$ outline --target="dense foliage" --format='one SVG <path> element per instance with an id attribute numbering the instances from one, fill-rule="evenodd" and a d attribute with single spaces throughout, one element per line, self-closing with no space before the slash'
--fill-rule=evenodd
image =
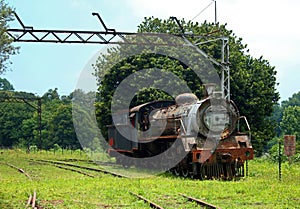
<path id="1" fill-rule="evenodd" d="M 282 137 L 282 135 L 296 135 L 299 140 L 300 138 L 300 125 L 299 127 L 300 115 L 299 113 L 300 109 L 300 92 L 294 94 L 287 100 L 283 101 L 279 104 L 275 105 L 271 119 L 277 122 L 277 135 L 278 137 Z"/>
<path id="2" fill-rule="evenodd" d="M 253 137 L 252 142 L 258 154 L 262 153 L 264 147 L 269 139 L 273 139 L 275 126 L 267 117 L 271 115 L 273 105 L 277 103 L 279 95 L 276 91 L 276 72 L 274 67 L 266 60 L 263 57 L 257 58 L 252 57 L 248 52 L 247 45 L 242 44 L 242 39 L 237 37 L 232 31 L 227 29 L 226 25 L 214 24 L 205 22 L 201 24 L 181 20 L 184 31 L 192 31 L 194 35 L 203 35 L 208 34 L 214 31 L 214 36 L 229 36 L 231 72 L 231 99 L 235 101 L 239 109 L 241 114 L 247 117 L 252 129 Z M 105 134 L 105 126 L 111 123 L 110 109 L 111 105 L 111 100 L 118 85 L 128 76 L 133 73 L 142 69 L 155 67 L 161 69 L 165 69 L 172 72 L 188 83 L 191 90 L 199 97 L 201 97 L 201 81 L 197 80 L 192 71 L 177 60 L 155 54 L 142 54 L 123 60 L 112 66 L 106 63 L 111 63 L 119 58 L 119 54 L 125 53 L 122 45 L 118 48 L 112 49 L 107 54 L 100 57 L 96 66 L 96 73 L 99 83 L 99 100 L 97 104 L 97 114 L 99 123 Z M 173 34 L 179 34 L 181 31 L 175 22 L 171 19 L 163 20 L 151 17 L 146 19 L 138 27 L 138 32 L 168 33 Z M 142 96 L 147 90 L 141 89 L 131 104 L 131 106 L 156 99 L 170 98 L 170 96 L 156 90 L 148 90 L 147 96 Z M 207 54 L 221 62 L 221 44 L 218 42 L 211 42 L 201 47 Z M 108 74 L 103 75 L 103 69 L 110 69 Z M 195 38 L 190 37 L 191 41 Z"/>
<path id="3" fill-rule="evenodd" d="M 43 149 L 49 149 L 54 148 L 57 146 L 70 149 L 79 149 L 81 146 L 77 138 L 73 123 L 72 112 L 72 101 L 73 93 L 68 96 L 64 96 L 60 97 L 56 89 L 49 89 L 41 98 L 41 107 L 42 111 L 41 116 L 42 117 L 41 124 L 41 139 L 39 132 L 40 127 L 38 111 L 38 101 L 36 96 L 30 93 L 23 92 L 5 91 L 4 90 L 0 91 L 0 147 L 13 147 L 13 146 L 29 148 L 31 146 L 37 146 Z M 85 110 L 80 110 L 83 114 L 87 114 Z M 91 136 L 85 136 L 88 140 L 93 141 L 87 137 L 93 137 Z"/>
<path id="4" fill-rule="evenodd" d="M 12 20 L 13 20 L 13 9 L 6 4 L 4 0 L 0 0 L 0 75 L 7 70 L 8 65 L 10 56 L 18 53 L 18 47 L 16 47 L 11 44 L 12 43 L 12 39 L 6 34 L 6 30 L 8 29 L 8 22 Z"/>
<path id="5" fill-rule="evenodd" d="M 10 91 L 14 90 L 13 84 L 12 86 L 10 83 L 7 79 L 3 78 L 0 77 L 0 90 L 3 90 Z"/>
<path id="6" fill-rule="evenodd" d="M 33 116 L 34 109 L 28 105 L 25 104 L 22 100 L 16 99 L 12 99 L 13 96 L 28 98 L 32 98 L 33 96 L 32 94 L 23 92 L 19 92 L 15 94 L 13 92 L 1 91 L 0 92 L 0 146 L 10 147 L 16 143 L 18 143 L 19 139 L 23 137 L 22 129 L 23 125 L 23 121 Z"/>

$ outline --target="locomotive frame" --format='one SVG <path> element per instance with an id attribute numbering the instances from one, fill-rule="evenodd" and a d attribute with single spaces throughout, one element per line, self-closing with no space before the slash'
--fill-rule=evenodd
<path id="1" fill-rule="evenodd" d="M 232 101 L 220 100 L 231 109 L 226 109 L 226 111 L 235 113 L 229 117 L 236 118 L 230 132 L 227 128 L 216 134 L 204 136 L 205 132 L 202 130 L 205 125 L 203 119 L 198 131 L 196 135 L 192 133 L 193 126 L 190 112 L 195 108 L 198 113 L 204 117 L 204 110 L 208 111 L 211 106 L 210 101 L 215 97 L 213 94 L 206 98 L 182 104 L 178 104 L 174 101 L 165 100 L 149 102 L 130 109 L 128 118 L 128 112 L 117 113 L 118 120 L 113 124 L 108 126 L 109 143 L 110 147 L 108 151 L 110 156 L 116 158 L 116 162 L 126 167 L 134 166 L 139 167 L 161 169 L 167 167 L 169 171 L 179 176 L 206 179 L 214 179 L 240 177 L 245 175 L 244 166 L 245 161 L 253 159 L 254 153 L 251 143 L 250 127 L 245 116 L 240 116 L 236 106 Z M 145 159 L 165 153 L 163 160 L 154 164 L 150 165 L 146 161 L 142 164 L 134 159 Z M 170 161 L 178 154 L 185 157 L 170 168 Z M 239 124 L 242 119 L 246 122 L 247 132 L 240 132 Z M 179 142 L 173 152 L 163 153 L 168 149 L 172 149 L 172 145 Z M 129 135 L 125 136 L 121 133 L 124 131 Z M 160 121 L 166 121 L 163 126 Z M 155 127 L 149 133 L 150 127 Z M 220 117 L 219 111 L 216 117 Z M 216 138 L 216 142 L 212 141 Z"/>

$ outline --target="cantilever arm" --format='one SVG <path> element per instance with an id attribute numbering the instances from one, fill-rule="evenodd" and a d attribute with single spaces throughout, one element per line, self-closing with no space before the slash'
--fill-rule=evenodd
<path id="1" fill-rule="evenodd" d="M 107 28 L 104 22 L 100 16 L 99 13 L 97 13 L 93 12 L 92 14 L 93 16 L 97 16 L 105 30 L 107 33 L 109 31 L 116 32 L 115 29 L 111 29 Z"/>

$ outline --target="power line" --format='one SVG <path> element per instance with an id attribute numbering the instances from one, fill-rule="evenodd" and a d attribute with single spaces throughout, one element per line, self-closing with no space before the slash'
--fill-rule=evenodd
<path id="1" fill-rule="evenodd" d="M 216 6 L 216 1 L 217 0 L 212 0 L 210 4 L 200 11 L 196 16 L 191 19 L 191 21 L 192 21 L 196 18 L 201 14 L 214 3 L 215 3 Z M 216 14 L 215 16 L 215 22 L 216 20 Z M 215 8 L 215 14 L 216 12 L 216 7 Z"/>

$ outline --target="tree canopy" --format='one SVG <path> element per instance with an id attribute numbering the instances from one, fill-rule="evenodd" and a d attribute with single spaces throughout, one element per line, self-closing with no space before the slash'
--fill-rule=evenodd
<path id="1" fill-rule="evenodd" d="M 276 72 L 275 68 L 266 60 L 262 56 L 259 58 L 255 58 L 250 55 L 247 46 L 242 43 L 242 38 L 238 38 L 235 34 L 224 25 L 205 22 L 201 24 L 188 21 L 182 20 L 180 21 L 184 31 L 191 31 L 195 36 L 209 34 L 214 31 L 213 36 L 224 36 L 229 37 L 230 53 L 230 65 L 231 99 L 235 101 L 239 109 L 241 114 L 247 117 L 252 129 L 253 135 L 252 142 L 258 154 L 262 152 L 264 146 L 274 135 L 274 125 L 268 118 L 271 114 L 273 109 L 273 105 L 277 103 L 279 95 L 275 88 L 277 84 L 275 76 Z M 120 58 L 119 54 L 124 53 L 124 46 L 119 46 L 118 48 L 110 49 L 106 55 L 100 56 L 95 67 L 95 74 L 98 78 L 99 86 L 98 92 L 99 96 L 97 104 L 96 103 L 98 121 L 105 134 L 105 126 L 111 123 L 111 118 L 110 111 L 112 98 L 118 85 L 127 77 L 133 73 L 146 68 L 158 68 L 170 71 L 187 82 L 191 90 L 201 99 L 202 93 L 201 80 L 198 80 L 192 70 L 185 66 L 178 60 L 156 54 L 144 54 L 142 53 L 118 62 L 112 67 L 107 64 Z M 180 34 L 181 30 L 173 20 L 169 19 L 164 20 L 152 17 L 146 18 L 138 27 L 138 32 Z M 131 104 L 132 106 L 152 100 L 170 98 L 170 95 L 164 94 L 156 90 L 151 90 L 141 89 Z M 220 43 L 216 42 L 210 42 L 201 47 L 208 55 L 221 62 Z M 103 76 L 103 69 L 109 69 L 108 73 Z M 192 36 L 188 38 L 192 41 L 196 38 Z M 147 96 L 141 96 L 146 93 Z"/>
<path id="2" fill-rule="evenodd" d="M 13 85 L 7 80 L 8 79 L 2 78 L 0 76 L 0 90 L 13 91 L 14 89 Z"/>
<path id="3" fill-rule="evenodd" d="M 88 115 L 87 110 L 77 110 L 78 108 L 72 106 L 73 92 L 68 96 L 59 96 L 57 87 L 54 89 L 49 89 L 41 98 L 42 109 L 41 116 L 41 141 L 40 143 L 39 126 L 39 117 L 37 109 L 38 105 L 38 97 L 31 93 L 23 92 L 0 90 L 0 147 L 13 147 L 15 146 L 20 147 L 41 146 L 42 149 L 50 149 L 56 146 L 63 148 L 76 149 L 80 149 L 81 146 L 76 134 L 73 123 L 72 109 L 74 108 L 83 115 Z M 90 134 L 83 137 L 89 142 L 87 143 L 92 143 L 95 137 L 95 131 L 90 129 L 89 128 L 88 120 L 84 125 L 83 129 L 88 129 Z M 86 94 L 82 92 L 80 97 L 87 97 Z"/>
<path id="4" fill-rule="evenodd" d="M 9 62 L 10 63 L 9 59 L 11 55 L 14 55 L 18 53 L 18 51 L 19 47 L 16 47 L 12 45 L 12 39 L 7 36 L 6 31 L 8 28 L 8 22 L 13 20 L 13 9 L 6 4 L 4 0 L 0 0 L 0 75 L 7 70 L 8 66 Z"/>
<path id="5" fill-rule="evenodd" d="M 274 106 L 274 110 L 271 118 L 277 123 L 277 136 L 280 137 L 285 134 L 288 135 L 296 135 L 298 140 L 300 136 L 300 128 L 299 124 L 300 118 L 299 112 L 300 104 L 300 90 L 298 93 L 294 93 L 291 97 L 286 100 L 281 102 L 281 105 L 278 104 Z"/>

